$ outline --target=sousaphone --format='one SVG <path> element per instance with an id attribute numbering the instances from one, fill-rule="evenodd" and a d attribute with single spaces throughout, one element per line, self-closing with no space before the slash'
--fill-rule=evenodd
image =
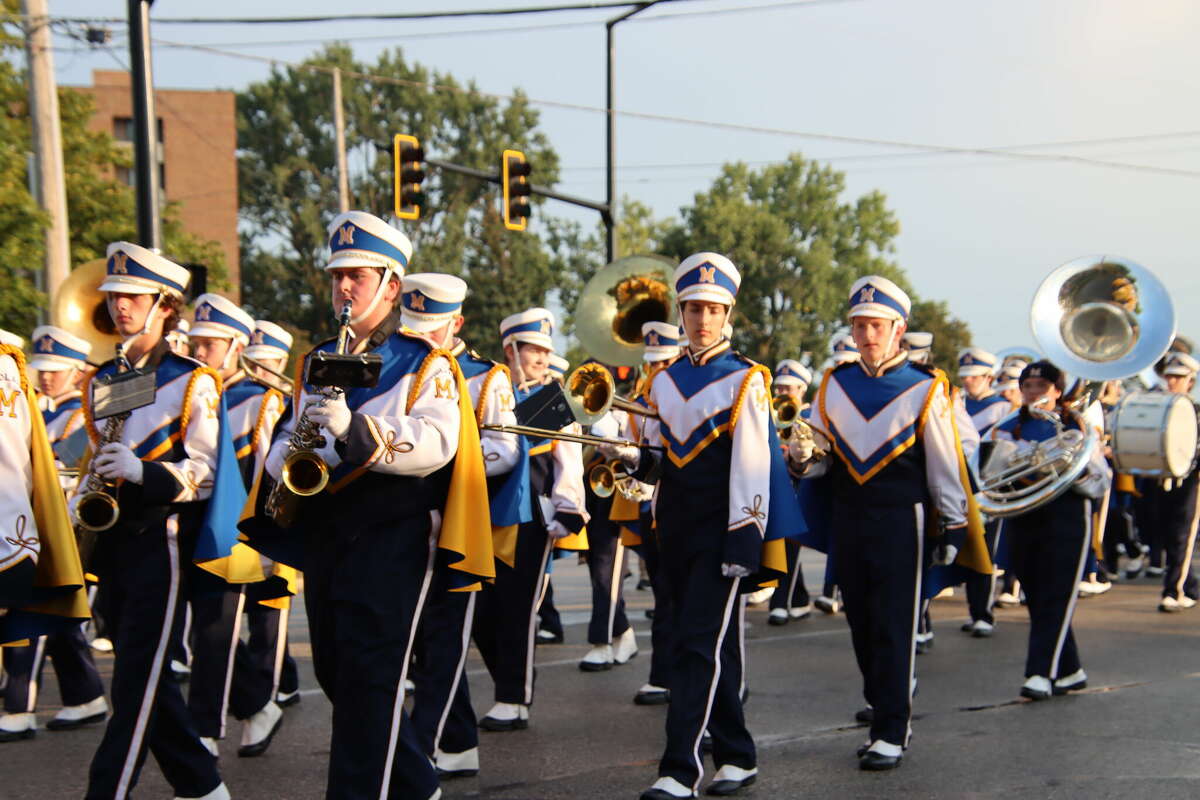
<path id="1" fill-rule="evenodd" d="M 621 258 L 601 268 L 588 282 L 582 292 L 574 317 L 576 335 L 583 349 L 595 360 L 609 366 L 637 366 L 641 364 L 644 347 L 641 328 L 646 321 L 677 323 L 675 294 L 672 281 L 675 264 L 664 257 L 648 255 L 636 255 Z"/>
<path id="2" fill-rule="evenodd" d="M 101 258 L 86 262 L 76 267 L 62 283 L 51 300 L 51 320 L 53 324 L 89 342 L 93 346 L 89 358 L 92 364 L 100 364 L 115 357 L 115 345 L 122 340 L 117 334 L 107 308 L 105 293 L 98 291 L 106 275 L 106 259 Z"/>

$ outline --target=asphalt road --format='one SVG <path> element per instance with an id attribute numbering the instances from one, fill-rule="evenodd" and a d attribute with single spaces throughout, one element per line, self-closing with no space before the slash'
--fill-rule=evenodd
<path id="1" fill-rule="evenodd" d="M 889 773 L 862 773 L 853 754 L 866 735 L 852 720 L 863 701 L 844 617 L 820 615 L 779 628 L 766 625 L 766 608 L 750 608 L 747 644 L 750 690 L 746 718 L 759 746 L 760 779 L 745 795 L 758 798 L 914 797 L 1031 798 L 1192 798 L 1200 796 L 1200 728 L 1194 724 L 1200 709 L 1200 609 L 1173 615 L 1157 612 L 1158 583 L 1144 579 L 1116 584 L 1106 595 L 1079 601 L 1074 625 L 1091 688 L 1076 695 L 1033 704 L 1019 699 L 1028 627 L 1024 608 L 999 610 L 996 636 L 975 640 L 958 631 L 967 614 L 962 594 L 934 602 L 936 647 L 918 660 L 919 689 L 913 743 L 900 769 Z M 576 665 L 587 649 L 585 631 L 588 608 L 585 568 L 560 560 L 554 571 L 556 600 L 567 624 L 566 644 L 538 647 L 538 695 L 528 731 L 481 734 L 481 775 L 445 783 L 445 798 L 487 797 L 509 800 L 632 798 L 652 782 L 663 741 L 664 708 L 633 706 L 631 697 L 647 677 L 649 592 L 633 590 L 634 579 L 626 581 L 626 594 L 643 653 L 629 664 L 603 673 L 582 673 Z M 235 798 L 323 798 L 330 707 L 313 682 L 304 619 L 293 614 L 293 654 L 300 660 L 304 701 L 286 712 L 286 721 L 268 753 L 260 759 L 237 759 L 240 724 L 232 722 L 220 768 Z M 102 731 L 93 728 L 59 734 L 42 730 L 34 740 L 0 745 L 0 799 L 82 797 L 88 763 Z M 491 683 L 474 651 L 467 667 L 477 714 L 491 706 Z M 172 794 L 151 757 L 135 796 L 169 798 Z M 47 668 L 38 719 L 44 724 L 59 706 L 53 670 Z M 820 585 L 821 558 L 805 552 L 809 588 Z M 101 655 L 97 663 L 107 676 L 112 658 Z"/>

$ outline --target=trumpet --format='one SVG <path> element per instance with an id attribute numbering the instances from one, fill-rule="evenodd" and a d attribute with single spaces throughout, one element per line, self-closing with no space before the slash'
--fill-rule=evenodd
<path id="1" fill-rule="evenodd" d="M 249 357 L 242 353 L 239 357 L 239 365 L 249 378 L 269 388 L 277 390 L 287 397 L 293 395 L 294 387 L 292 379 L 282 373 L 267 366 L 261 361 Z M 266 375 L 260 374 L 259 370 Z"/>
<path id="2" fill-rule="evenodd" d="M 577 421 L 584 425 L 591 425 L 598 421 L 613 408 L 657 419 L 657 415 L 646 407 L 617 395 L 615 389 L 615 383 L 608 369 L 597 363 L 587 363 L 577 368 L 568 375 L 565 383 L 566 399 Z"/>
<path id="3" fill-rule="evenodd" d="M 781 431 L 781 438 L 789 438 L 782 433 L 791 428 L 800 415 L 800 407 L 798 402 L 789 395 L 776 395 L 772 401 L 772 419 L 776 428 Z"/>
<path id="4" fill-rule="evenodd" d="M 280 479 L 272 488 L 264 507 L 266 512 L 279 527 L 290 528 L 296 523 L 300 509 L 300 499 L 318 494 L 329 484 L 329 467 L 316 451 L 325 447 L 327 442 L 318 425 L 307 416 L 307 409 L 319 401 L 311 399 L 301 411 L 288 444 L 289 451 L 282 468 Z M 340 326 L 336 348 L 337 355 L 345 355 L 348 349 L 352 304 L 348 301 L 342 308 L 339 320 Z M 339 390 L 325 387 L 320 393 L 325 397 L 330 397 Z"/>

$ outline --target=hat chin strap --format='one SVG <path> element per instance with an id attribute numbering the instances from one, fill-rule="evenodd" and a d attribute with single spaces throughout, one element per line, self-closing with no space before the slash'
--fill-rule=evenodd
<path id="1" fill-rule="evenodd" d="M 148 334 L 150 329 L 154 313 L 158 308 L 164 296 L 163 292 L 159 291 L 155 296 L 155 300 L 146 315 L 142 329 L 137 333 L 123 339 L 121 345 L 121 350 L 127 350 L 131 343 L 135 340 Z"/>
<path id="2" fill-rule="evenodd" d="M 352 317 L 350 321 L 350 325 L 358 325 L 367 319 L 373 312 L 378 305 L 382 297 L 388 283 L 395 272 L 389 268 L 385 268 L 382 278 L 371 300 L 362 312 Z"/>

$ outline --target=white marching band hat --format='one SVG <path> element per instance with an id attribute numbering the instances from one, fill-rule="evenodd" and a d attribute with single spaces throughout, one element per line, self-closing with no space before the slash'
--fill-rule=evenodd
<path id="1" fill-rule="evenodd" d="M 557 354 L 552 353 L 549 357 L 548 362 L 548 370 L 551 375 L 561 378 L 565 376 L 570 367 L 569 361 L 565 358 Z"/>
<path id="2" fill-rule="evenodd" d="M 1200 370 L 1200 363 L 1195 358 L 1188 354 L 1180 352 L 1169 353 L 1167 364 L 1163 371 L 1163 376 L 1175 376 L 1194 377 Z"/>
<path id="3" fill-rule="evenodd" d="M 190 334 L 191 337 L 208 337 L 240 341 L 244 346 L 249 344 L 255 328 L 255 322 L 252 316 L 227 298 L 213 293 L 206 293 L 197 298 Z"/>
<path id="4" fill-rule="evenodd" d="M 178 319 L 174 328 L 163 336 L 169 343 L 182 342 L 186 343 L 189 339 L 190 323 L 185 319 Z"/>
<path id="5" fill-rule="evenodd" d="M 683 260 L 674 272 L 673 280 L 677 302 L 681 305 L 688 300 L 695 300 L 718 303 L 729 306 L 733 306 L 740 286 L 741 276 L 734 264 L 727 257 L 711 252 L 702 252 L 690 256 Z"/>
<path id="6" fill-rule="evenodd" d="M 555 324 L 554 314 L 547 309 L 538 307 L 529 309 L 507 317 L 500 323 L 500 334 L 503 346 L 520 342 L 533 344 L 553 351 L 552 336 Z"/>
<path id="7" fill-rule="evenodd" d="M 135 244 L 121 241 L 109 244 L 107 248 L 106 276 L 98 291 L 131 294 L 167 294 L 181 299 L 190 282 L 191 274 L 186 268 L 150 250 Z"/>
<path id="8" fill-rule="evenodd" d="M 33 354 L 29 361 L 29 367 L 39 371 L 62 371 L 70 369 L 86 369 L 86 360 L 93 346 L 87 341 L 55 326 L 46 325 L 37 327 L 33 332 L 32 347 Z"/>
<path id="9" fill-rule="evenodd" d="M 960 351 L 958 355 L 958 369 L 957 373 L 959 377 L 994 375 L 998 360 L 995 354 L 977 347 L 970 347 Z"/>
<path id="10" fill-rule="evenodd" d="M 672 359 L 680 353 L 680 330 L 678 326 L 664 322 L 652 321 L 643 323 L 641 330 L 644 344 L 643 361 L 649 363 L 658 362 Z"/>
<path id="11" fill-rule="evenodd" d="M 881 276 L 869 275 L 858 279 L 853 285 L 850 292 L 848 317 L 860 316 L 907 321 L 911 308 L 911 301 L 908 295 L 892 281 Z"/>
<path id="12" fill-rule="evenodd" d="M 22 348 L 24 347 L 24 339 L 21 337 L 4 329 L 0 329 L 0 344 L 8 345 L 13 347 Z"/>
<path id="13" fill-rule="evenodd" d="M 933 334 L 928 332 L 911 331 L 905 333 L 902 339 L 902 344 L 908 352 L 909 361 L 924 363 L 929 360 L 933 341 Z"/>
<path id="14" fill-rule="evenodd" d="M 256 360 L 285 359 L 288 357 L 294 339 L 290 333 L 275 323 L 265 320 L 255 320 L 254 329 L 250 346 L 245 350 L 245 354 L 248 358 Z"/>
<path id="15" fill-rule="evenodd" d="M 801 386 L 808 387 L 812 382 L 812 374 L 810 370 L 798 361 L 793 359 L 786 359 L 779 362 L 776 367 L 773 379 L 774 384 L 780 386 Z"/>
<path id="16" fill-rule="evenodd" d="M 432 273 L 407 274 L 403 279 L 401 293 L 401 317 L 403 325 L 414 331 L 425 333 L 435 331 L 445 326 L 461 314 L 462 305 L 467 293 L 467 283 L 460 278 L 451 275 Z"/>
<path id="17" fill-rule="evenodd" d="M 851 335 L 847 334 L 835 340 L 832 345 L 832 358 L 836 365 L 851 362 L 858 361 L 861 357 L 857 347 Z"/>
<path id="18" fill-rule="evenodd" d="M 378 217 L 364 211 L 347 211 L 337 216 L 330 224 L 328 230 L 331 255 L 329 262 L 324 266 L 325 270 L 349 268 L 380 268 L 402 277 L 411 259 L 413 250 L 412 244 L 405 234 Z"/>

